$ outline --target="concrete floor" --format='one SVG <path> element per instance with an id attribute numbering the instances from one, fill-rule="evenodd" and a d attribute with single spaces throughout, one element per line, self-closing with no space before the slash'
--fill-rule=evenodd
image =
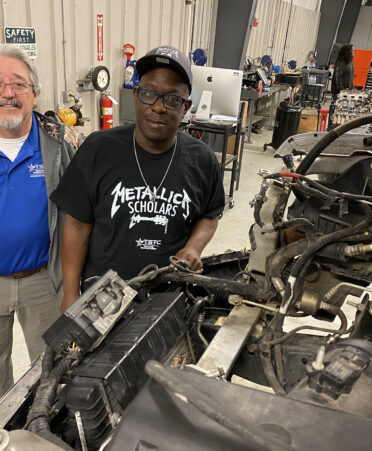
<path id="1" fill-rule="evenodd" d="M 261 179 L 258 175 L 258 169 L 264 168 L 273 171 L 281 164 L 281 159 L 272 158 L 275 151 L 271 146 L 263 153 L 263 144 L 271 142 L 272 132 L 264 128 L 262 134 L 251 134 L 251 144 L 245 144 L 242 165 L 239 190 L 234 192 L 234 207 L 230 210 L 227 206 L 225 211 L 213 240 L 208 244 L 203 253 L 203 256 L 222 253 L 228 250 L 241 250 L 245 248 L 249 249 L 250 245 L 248 235 L 249 228 L 253 221 L 253 210 L 250 206 L 249 203 L 258 192 L 261 183 Z M 27 351 L 25 346 L 21 329 L 16 320 L 15 329 L 13 355 L 13 360 L 15 381 L 29 368 L 29 360 Z M 298 319 L 295 322 L 289 321 L 285 323 L 285 329 L 291 329 L 299 324 Z M 230 178 L 230 172 L 225 173 L 225 189 L 228 189 Z M 305 324 L 315 324 L 320 325 L 318 321 L 307 318 Z M 327 323 L 327 327 L 339 328 L 339 324 L 338 319 L 331 325 Z M 350 318 L 354 314 L 352 307 L 346 306 L 346 310 L 350 313 Z"/>
<path id="2" fill-rule="evenodd" d="M 248 236 L 249 229 L 253 221 L 253 210 L 249 204 L 250 202 L 259 191 L 262 179 L 258 174 L 258 171 L 263 168 L 272 171 L 281 164 L 281 159 L 272 158 L 275 150 L 269 146 L 264 153 L 263 144 L 271 142 L 272 132 L 264 128 L 262 134 L 251 134 L 251 144 L 245 144 L 238 192 L 234 190 L 234 206 L 231 210 L 226 206 L 222 219 L 220 220 L 218 228 L 212 240 L 206 247 L 204 251 L 203 256 L 225 252 L 227 250 L 239 250 L 250 247 Z M 231 172 L 226 172 L 224 179 L 225 191 L 228 192 Z"/>

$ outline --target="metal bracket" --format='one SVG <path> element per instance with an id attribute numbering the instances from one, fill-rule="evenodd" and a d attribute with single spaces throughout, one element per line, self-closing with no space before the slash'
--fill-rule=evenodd
<path id="1" fill-rule="evenodd" d="M 83 79 L 81 80 L 77 80 L 77 91 L 80 92 L 93 91 L 95 90 L 92 84 L 92 81 L 87 79 Z"/>
<path id="2" fill-rule="evenodd" d="M 89 91 L 93 91 L 96 89 L 93 87 L 92 80 L 92 75 L 94 68 L 92 65 L 89 69 L 89 71 L 86 75 L 84 79 L 77 80 L 77 91 L 80 92 Z"/>

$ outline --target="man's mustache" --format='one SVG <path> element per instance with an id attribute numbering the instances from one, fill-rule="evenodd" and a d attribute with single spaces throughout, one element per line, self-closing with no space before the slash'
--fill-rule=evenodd
<path id="1" fill-rule="evenodd" d="M 0 101 L 0 107 L 7 105 L 8 106 L 12 106 L 20 108 L 22 108 L 22 105 L 20 101 L 16 99 L 13 99 L 9 100 L 4 100 Z"/>

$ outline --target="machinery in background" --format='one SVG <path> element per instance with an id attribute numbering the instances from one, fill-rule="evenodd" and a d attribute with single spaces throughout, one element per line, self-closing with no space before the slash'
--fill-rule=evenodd
<path id="1" fill-rule="evenodd" d="M 81 110 L 82 106 L 81 99 L 74 96 L 74 94 L 70 91 L 68 94 L 68 98 L 74 99 L 74 104 L 68 108 L 62 109 L 57 109 L 57 111 L 49 110 L 45 112 L 45 115 L 52 118 L 58 122 L 62 122 L 72 127 L 75 126 L 84 126 L 84 120 L 82 116 Z"/>
<path id="2" fill-rule="evenodd" d="M 49 449 L 103 450 L 112 451 L 150 449 L 166 451 L 181 449 L 224 451 L 262 450 L 289 451 L 364 451 L 372 439 L 372 303 L 370 299 L 372 274 L 372 169 L 371 140 L 363 126 L 372 125 L 372 116 L 365 116 L 339 126 L 336 132 L 299 135 L 285 141 L 276 152 L 278 170 L 272 173 L 261 169 L 261 186 L 251 204 L 254 210 L 254 222 L 249 231 L 251 251 L 228 252 L 203 259 L 203 274 L 190 271 L 186 263 L 173 257 L 167 267 L 148 266 L 132 279 L 125 282 L 112 270 L 105 274 L 70 307 L 44 335 L 47 347 L 42 363 L 38 362 L 0 401 L 0 422 L 5 439 L 23 433 L 26 445 L 33 439 L 41 448 L 45 440 L 52 442 Z M 269 388 L 277 395 L 237 385 L 248 381 Z M 350 323 L 344 313 L 345 303 L 354 310 Z"/>
<path id="3" fill-rule="evenodd" d="M 337 100 L 331 105 L 332 117 L 329 124 L 330 128 L 336 127 L 356 118 L 372 114 L 372 90 L 367 91 L 355 90 L 342 90 L 339 94 Z"/>
<path id="4" fill-rule="evenodd" d="M 82 106 L 81 99 L 76 97 L 71 93 L 69 93 L 69 97 L 72 97 L 74 100 L 74 104 L 68 108 L 57 111 L 57 115 L 61 122 L 63 122 L 70 126 L 84 126 L 84 120 L 82 116 L 81 110 Z"/>
<path id="5" fill-rule="evenodd" d="M 251 88 L 252 89 L 257 90 L 261 84 L 262 87 L 267 87 L 271 86 L 272 81 L 270 77 L 272 68 L 272 61 L 270 55 L 264 55 L 262 58 L 260 57 L 253 59 L 247 58 L 247 59 L 243 67 L 243 87 Z"/>

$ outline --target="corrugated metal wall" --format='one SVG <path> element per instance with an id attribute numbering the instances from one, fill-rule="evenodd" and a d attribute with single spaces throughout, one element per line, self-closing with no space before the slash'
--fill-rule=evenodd
<path id="1" fill-rule="evenodd" d="M 182 0 L 3 0 L 0 4 L 0 20 L 1 34 L 0 43 L 4 42 L 4 26 L 32 27 L 36 30 L 37 56 L 36 62 L 42 85 L 42 91 L 39 101 L 39 110 L 43 112 L 58 107 L 67 108 L 72 102 L 64 103 L 62 93 L 69 90 L 83 99 L 82 115 L 90 120 L 78 130 L 86 134 L 97 129 L 99 123 L 98 92 L 77 93 L 76 80 L 84 78 L 91 66 L 104 65 L 108 67 L 111 73 L 110 91 L 113 97 L 119 100 L 119 90 L 124 80 L 124 71 L 125 61 L 122 49 L 123 44 L 130 42 L 136 46 L 135 59 L 144 54 L 153 47 L 164 44 L 170 44 L 188 53 L 192 39 L 193 49 L 200 47 L 208 50 L 213 39 L 213 16 L 217 0 L 199 0 L 189 4 Z M 103 61 L 97 60 L 97 14 L 103 14 Z M 117 126 L 119 119 L 119 107 L 115 106 L 113 123 Z"/>
<path id="2" fill-rule="evenodd" d="M 315 49 L 316 39 L 318 31 L 320 17 L 318 2 L 308 2 L 306 8 L 297 5 L 288 1 L 280 0 L 258 0 L 256 12 L 255 16 L 258 21 L 258 26 L 252 28 L 250 39 L 247 51 L 247 57 L 254 58 L 267 54 L 272 57 L 274 65 L 281 65 L 283 61 L 297 60 L 297 67 L 302 67 L 305 63 L 309 52 Z"/>

